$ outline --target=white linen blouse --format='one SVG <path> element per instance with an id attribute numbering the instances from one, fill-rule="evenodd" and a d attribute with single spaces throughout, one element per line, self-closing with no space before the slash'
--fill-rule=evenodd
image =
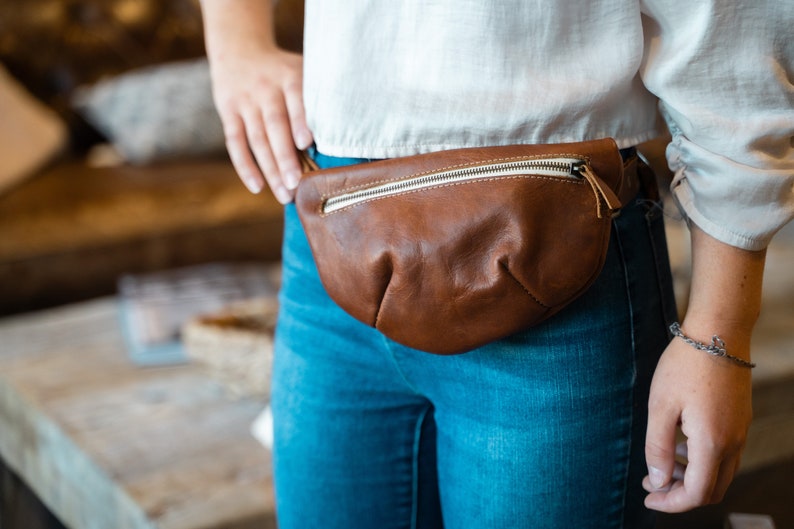
<path id="1" fill-rule="evenodd" d="M 765 248 L 776 231 L 794 217 L 794 30 L 794 0 L 601 0 L 588 2 L 524 0 L 306 0 L 304 54 L 304 95 L 308 120 L 320 152 L 334 156 L 374 158 L 395 157 L 451 148 L 522 143 L 547 143 L 613 137 L 621 147 L 632 146 L 659 135 L 662 115 L 673 137 L 666 153 L 675 175 L 671 188 L 683 213 L 711 236 L 734 246 L 753 250 Z"/>

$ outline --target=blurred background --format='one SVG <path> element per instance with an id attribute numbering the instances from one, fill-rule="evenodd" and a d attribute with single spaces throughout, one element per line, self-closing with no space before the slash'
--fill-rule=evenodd
<path id="1" fill-rule="evenodd" d="M 266 384 L 281 242 L 281 208 L 267 190 L 256 197 L 245 191 L 226 156 L 220 122 L 213 109 L 198 0 L 0 0 L 0 457 L 0 529 L 51 527 L 264 527 L 273 525 L 269 464 L 249 430 L 268 400 Z M 730 512 L 770 514 L 778 527 L 794 527 L 794 494 L 789 483 L 794 467 L 794 228 L 788 226 L 770 246 L 764 308 L 755 339 L 755 419 L 741 473 L 723 505 L 661 519 L 659 528 L 722 528 Z M 668 234 L 680 313 L 686 310 L 689 259 L 686 229 L 671 204 L 668 210 Z M 282 47 L 301 52 L 303 1 L 276 1 L 276 35 Z M 663 162 L 664 139 L 641 146 L 665 184 L 670 179 Z"/>

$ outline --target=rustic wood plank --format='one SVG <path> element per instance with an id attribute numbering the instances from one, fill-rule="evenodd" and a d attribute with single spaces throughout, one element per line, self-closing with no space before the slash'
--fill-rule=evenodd
<path id="1" fill-rule="evenodd" d="M 123 274 L 160 270 L 200 263 L 223 261 L 271 261 L 279 259 L 282 230 L 282 207 L 268 190 L 255 196 L 245 189 L 228 160 L 221 158 L 158 163 L 144 167 L 127 166 L 92 168 L 77 160 L 60 163 L 9 192 L 0 194 L 0 314 L 10 314 L 113 294 L 116 290 L 116 279 Z"/>
<path id="2" fill-rule="evenodd" d="M 119 329 L 116 302 L 112 297 L 49 311 L 0 320 L 0 455 L 66 525 L 73 528 L 190 529 L 274 527 L 269 455 L 249 434 L 249 425 L 264 405 L 254 400 L 234 399 L 198 366 L 190 365 L 160 368 L 137 368 L 127 359 Z"/>

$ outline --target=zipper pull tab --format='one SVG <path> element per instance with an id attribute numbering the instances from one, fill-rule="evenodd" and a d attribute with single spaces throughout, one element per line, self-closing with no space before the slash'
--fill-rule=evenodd
<path id="1" fill-rule="evenodd" d="M 572 167 L 572 172 L 585 178 L 592 188 L 596 197 L 597 207 L 597 218 L 604 218 L 602 202 L 606 205 L 607 209 L 606 215 L 611 217 L 619 210 L 622 205 L 615 192 L 593 172 L 591 167 L 586 162 Z"/>
<path id="2" fill-rule="evenodd" d="M 311 158 L 306 150 L 298 150 L 297 153 L 298 157 L 301 167 L 302 173 L 306 173 L 319 170 L 319 167 L 313 159 Z"/>

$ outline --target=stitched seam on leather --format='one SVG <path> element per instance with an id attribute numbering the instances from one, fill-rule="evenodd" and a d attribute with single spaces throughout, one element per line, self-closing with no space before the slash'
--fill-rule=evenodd
<path id="1" fill-rule="evenodd" d="M 424 187 L 420 189 L 416 189 L 394 193 L 379 197 L 374 197 L 361 200 L 355 203 L 336 210 L 329 213 L 324 213 L 321 209 L 320 217 L 327 217 L 372 202 L 420 192 L 454 186 L 466 185 L 491 181 L 501 181 L 509 179 L 540 179 L 562 184 L 583 185 L 586 180 L 574 180 L 567 177 L 560 177 L 533 175 L 516 175 L 510 176 L 492 177 L 455 182 Z M 323 197 L 323 201 L 328 197 Z"/>
<path id="2" fill-rule="evenodd" d="M 499 263 L 505 271 L 509 277 L 515 281 L 525 292 L 529 296 L 538 304 L 546 309 L 551 309 L 551 307 L 547 305 L 542 302 L 534 295 L 530 291 L 527 287 L 512 274 L 506 263 L 500 261 Z"/>
<path id="3" fill-rule="evenodd" d="M 528 161 L 548 158 L 553 157 L 561 157 L 580 158 L 590 163 L 591 156 L 574 153 L 557 153 L 532 156 L 520 156 L 490 159 L 477 162 L 460 164 L 447 166 L 430 170 L 373 181 L 369 181 L 366 183 L 342 188 L 334 191 L 334 195 L 322 195 L 323 200 L 336 195 L 371 187 L 382 184 L 429 175 L 441 172 L 488 165 L 499 163 L 508 163 L 518 161 Z"/>

